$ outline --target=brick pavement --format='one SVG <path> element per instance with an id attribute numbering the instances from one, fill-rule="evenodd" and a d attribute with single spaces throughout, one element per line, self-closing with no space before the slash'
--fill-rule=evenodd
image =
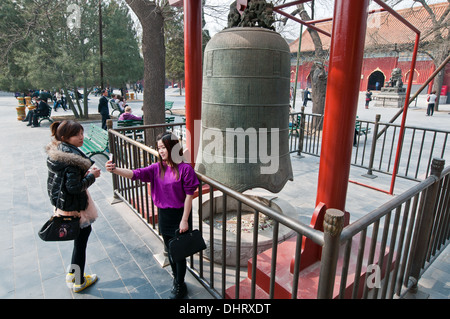
<path id="1" fill-rule="evenodd" d="M 158 299 L 167 297 L 172 284 L 172 279 L 167 268 L 161 268 L 153 256 L 162 252 L 162 243 L 124 203 L 112 204 L 112 182 L 109 174 L 102 166 L 102 177 L 89 189 L 99 209 L 99 219 L 94 223 L 87 251 L 87 273 L 95 273 L 100 277 L 99 282 L 79 294 L 72 293 L 65 283 L 65 269 L 70 261 L 72 242 L 45 243 L 38 238 L 37 231 L 50 215 L 52 207 L 49 202 L 46 187 L 47 176 L 45 146 L 50 140 L 49 123 L 43 122 L 41 128 L 30 128 L 24 123 L 17 121 L 15 108 L 18 102 L 11 96 L 0 96 L 0 108 L 3 115 L 3 121 L 0 131 L 2 137 L 0 165 L 0 221 L 0 298 L 74 299 Z M 319 158 L 307 156 L 304 160 L 293 156 L 294 174 L 308 182 L 302 186 L 302 201 L 298 197 L 299 192 L 290 181 L 281 195 L 298 207 L 301 221 L 309 223 L 314 203 Z M 449 248 L 447 247 L 434 264 L 427 270 L 419 283 L 420 294 L 411 297 L 450 298 L 450 267 Z M 367 188 L 349 184 L 348 210 L 354 212 L 365 211 L 392 198 L 382 193 L 370 194 L 371 201 L 360 199 L 367 198 Z M 188 299 L 212 298 L 188 272 L 187 279 L 189 290 Z M 447 126 L 450 116 L 445 109 L 431 118 L 440 126 Z M 409 113 L 412 121 L 421 122 L 421 109 L 414 109 Z M 399 192 L 410 187 L 409 182 L 398 181 L 396 185 Z M 360 107 L 357 115 L 363 119 L 371 119 L 372 114 L 366 114 L 369 118 L 365 118 Z M 352 168 L 350 176 L 360 176 L 361 172 Z M 97 155 L 95 159 L 101 168 L 103 158 Z M 90 107 L 95 109 L 97 98 L 93 98 Z M 369 112 L 386 111 L 386 113 L 394 111 L 369 109 Z M 376 182 L 383 182 L 381 176 Z M 391 115 L 384 113 L 385 119 Z"/>

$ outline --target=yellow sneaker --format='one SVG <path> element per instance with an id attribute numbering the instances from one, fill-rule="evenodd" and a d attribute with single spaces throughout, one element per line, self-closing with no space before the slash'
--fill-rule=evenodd
<path id="1" fill-rule="evenodd" d="M 96 282 L 98 278 L 96 274 L 91 274 L 93 275 L 85 275 L 84 278 L 84 283 L 80 285 L 74 284 L 73 287 L 73 291 L 77 293 L 80 292 L 86 288 L 90 286 Z"/>

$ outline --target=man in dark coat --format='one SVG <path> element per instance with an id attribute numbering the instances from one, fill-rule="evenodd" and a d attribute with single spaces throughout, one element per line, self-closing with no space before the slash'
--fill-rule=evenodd
<path id="1" fill-rule="evenodd" d="M 303 94 L 304 94 L 303 97 L 303 106 L 305 106 L 306 108 L 308 100 L 310 100 L 309 95 L 310 97 L 310 93 L 308 87 L 306 87 L 306 88 Z"/>
<path id="2" fill-rule="evenodd" d="M 44 100 L 39 97 L 35 100 L 37 100 L 37 105 L 36 109 L 28 111 L 30 112 L 29 116 L 26 116 L 29 118 L 29 122 L 27 126 L 38 127 L 40 126 L 38 121 L 39 117 L 46 116 L 50 115 L 50 107 L 46 102 L 46 100 Z"/>
<path id="3" fill-rule="evenodd" d="M 107 94 L 108 96 L 108 91 L 105 89 L 101 91 L 102 96 L 99 100 L 98 111 L 100 113 L 102 117 L 102 128 L 106 130 L 107 130 L 107 126 L 106 123 L 107 119 L 110 119 L 109 112 Z"/>

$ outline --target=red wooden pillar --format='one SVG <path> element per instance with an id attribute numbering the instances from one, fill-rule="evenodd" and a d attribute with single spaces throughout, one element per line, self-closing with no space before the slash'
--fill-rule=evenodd
<path id="1" fill-rule="evenodd" d="M 195 159 L 198 149 L 199 140 L 200 136 L 197 136 L 196 131 L 194 125 L 196 120 L 201 120 L 201 105 L 202 83 L 202 23 L 201 18 L 202 2 L 199 0 L 184 0 L 184 23 L 185 63 L 185 97 L 186 119 L 186 128 L 188 132 L 187 137 L 187 149 L 189 153 L 191 166 L 195 166 Z"/>
<path id="2" fill-rule="evenodd" d="M 345 212 L 345 206 L 348 184 L 357 109 L 367 22 L 369 0 L 335 0 L 335 4 L 330 52 L 329 68 L 323 127 L 323 133 L 320 160 L 316 206 L 311 222 L 311 227 L 323 231 L 323 221 L 326 209 L 333 208 Z M 303 247 L 301 269 L 321 259 L 321 247 L 306 238 Z M 346 211 L 344 226 L 349 224 L 349 215 Z M 291 261 L 291 270 L 294 265 Z"/>
<path id="3" fill-rule="evenodd" d="M 358 101 L 367 21 L 369 0 L 354 1 L 348 0 L 335 0 L 335 6 L 330 54 L 330 61 L 325 106 L 323 133 L 320 161 L 316 206 L 321 202 L 329 208 L 345 211 L 345 206 L 354 132 Z"/>

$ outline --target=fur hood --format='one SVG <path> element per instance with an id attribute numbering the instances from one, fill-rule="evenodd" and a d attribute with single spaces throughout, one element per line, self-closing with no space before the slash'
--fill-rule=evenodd
<path id="1" fill-rule="evenodd" d="M 88 204 L 87 188 L 95 182 L 95 175 L 86 173 L 93 163 L 83 152 L 76 147 L 67 143 L 61 142 L 53 141 L 46 146 L 48 175 L 47 182 L 47 189 L 50 200 L 53 206 L 67 212 L 85 210 Z"/>
<path id="2" fill-rule="evenodd" d="M 90 159 L 85 156 L 78 148 L 69 144 L 57 141 L 53 141 L 46 146 L 46 152 L 48 156 L 48 160 L 52 162 L 55 165 L 59 164 L 65 166 L 76 166 L 86 171 L 92 166 L 94 162 Z"/>

